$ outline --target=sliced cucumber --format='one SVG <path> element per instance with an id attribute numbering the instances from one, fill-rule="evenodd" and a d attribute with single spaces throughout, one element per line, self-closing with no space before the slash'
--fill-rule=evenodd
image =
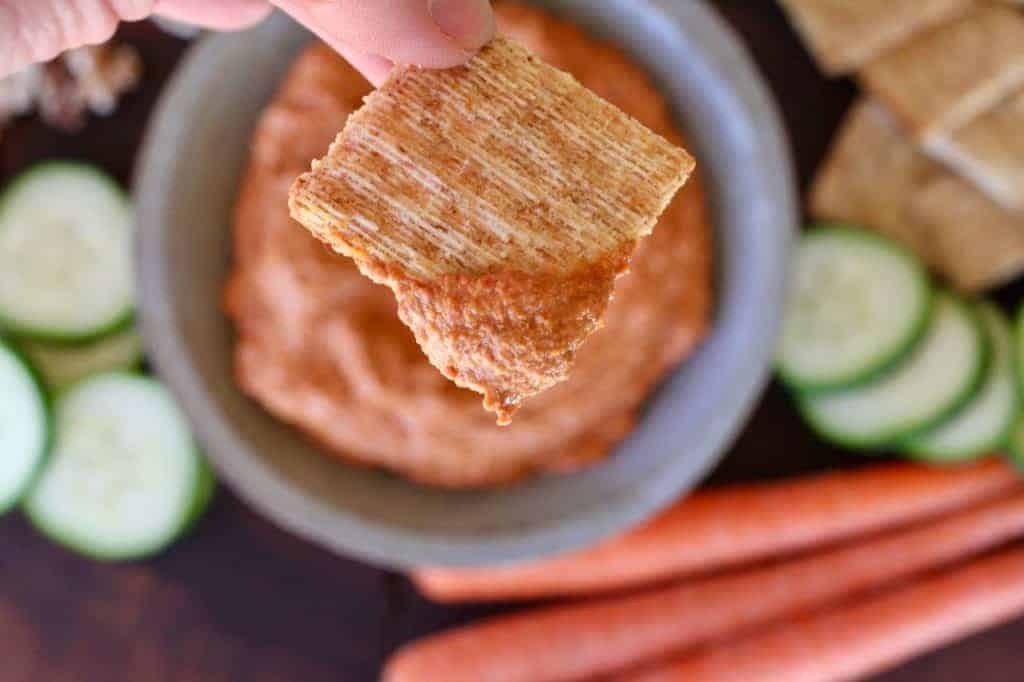
<path id="1" fill-rule="evenodd" d="M 7 511 L 17 503 L 26 491 L 38 472 L 46 454 L 50 431 L 48 410 L 44 395 L 31 369 L 12 348 L 0 342 L 0 513 Z"/>
<path id="2" fill-rule="evenodd" d="M 803 238 L 797 252 L 778 353 L 778 369 L 785 382 L 803 392 L 846 388 L 869 380 L 904 356 L 924 332 L 929 320 L 933 295 L 926 269 L 916 256 L 901 246 L 872 233 L 851 227 L 826 226 L 809 231 Z"/>
<path id="3" fill-rule="evenodd" d="M 217 484 L 216 479 L 206 457 L 201 455 L 198 482 L 186 523 L 182 530 L 183 534 L 193 528 L 204 515 L 215 496 Z"/>
<path id="4" fill-rule="evenodd" d="M 1007 452 L 1007 458 L 1024 472 L 1024 413 L 1016 417 L 1010 433 Z"/>
<path id="5" fill-rule="evenodd" d="M 133 251 L 133 219 L 130 204 L 122 190 L 100 170 L 87 165 L 68 162 L 47 162 L 34 167 L 17 178 L 0 198 L 0 324 L 19 335 L 47 341 L 78 342 L 95 339 L 127 323 L 134 309 Z"/>
<path id="6" fill-rule="evenodd" d="M 801 410 L 812 427 L 822 436 L 839 444 L 855 448 L 874 448 L 895 443 L 931 427 L 945 419 L 976 393 L 988 362 L 988 345 L 976 317 L 968 306 L 950 294 L 942 293 L 936 299 L 934 315 L 925 335 L 907 357 L 894 368 L 869 383 L 853 388 L 825 394 L 805 394 L 797 397 Z"/>
<path id="7" fill-rule="evenodd" d="M 142 338 L 134 327 L 130 327 L 82 346 L 55 345 L 32 341 L 26 341 L 20 344 L 21 349 L 38 371 L 46 387 L 53 391 L 61 390 L 94 373 L 119 370 L 130 371 L 139 368 L 143 360 L 144 350 Z"/>
<path id="8" fill-rule="evenodd" d="M 1005 315 L 993 304 L 985 303 L 977 305 L 977 311 L 987 334 L 992 350 L 991 361 L 978 394 L 951 418 L 936 427 L 906 442 L 903 447 L 904 451 L 926 460 L 936 462 L 962 462 L 991 453 L 1005 445 L 1018 410 L 1018 402 L 1013 357 L 1013 337 L 1010 324 Z"/>
<path id="9" fill-rule="evenodd" d="M 150 555 L 166 547 L 192 524 L 210 497 L 209 471 L 192 438 L 186 420 L 167 391 L 157 381 L 138 375 L 117 372 L 92 376 L 63 393 L 55 405 L 55 440 L 52 453 L 36 485 L 26 499 L 25 510 L 35 526 L 52 539 L 85 555 L 104 560 L 132 559 Z"/>
<path id="10" fill-rule="evenodd" d="M 1018 311 L 1015 323 L 1015 345 L 1014 356 L 1017 381 L 1018 394 L 1024 398 L 1024 303 L 1022 303 Z"/>

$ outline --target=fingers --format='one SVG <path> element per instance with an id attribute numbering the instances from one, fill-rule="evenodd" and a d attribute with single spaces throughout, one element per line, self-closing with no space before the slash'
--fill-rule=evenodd
<path id="1" fill-rule="evenodd" d="M 391 61 L 377 55 L 365 54 L 342 45 L 335 48 L 346 60 L 366 77 L 375 87 L 381 85 L 387 77 L 394 65 Z"/>
<path id="2" fill-rule="evenodd" d="M 470 51 L 476 51 L 492 38 L 495 30 L 494 17 L 488 0 L 429 0 L 427 4 L 430 17 L 443 34 Z"/>
<path id="3" fill-rule="evenodd" d="M 66 49 L 90 43 L 102 42 L 111 36 L 120 18 L 112 4 L 103 0 L 2 0 L 0 6 L 0 78 L 8 75 L 31 63 L 52 59 Z"/>
<path id="4" fill-rule="evenodd" d="M 353 52 L 363 55 L 375 55 L 391 62 L 416 64 L 430 68 L 444 68 L 461 64 L 477 49 L 490 40 L 494 32 L 494 20 L 489 0 L 272 0 L 280 7 L 290 13 L 342 53 Z"/>
<path id="5" fill-rule="evenodd" d="M 325 42 L 330 45 L 358 70 L 375 86 L 381 85 L 393 66 L 391 61 L 378 55 L 361 52 L 337 40 L 322 30 L 313 16 L 309 8 L 309 2 L 301 2 L 290 0 L 272 0 L 275 4 L 292 16 L 295 20 L 304 25 Z"/>
<path id="6" fill-rule="evenodd" d="M 66 50 L 83 45 L 100 43 L 110 38 L 121 20 L 141 20 L 156 11 L 176 19 L 221 29 L 240 28 L 262 19 L 271 9 L 266 0 L 0 0 L 0 79 L 34 62 L 48 61 Z"/>
<path id="7" fill-rule="evenodd" d="M 494 18 L 488 0 L 273 0 L 343 54 L 375 84 L 381 83 L 394 62 L 418 64 L 432 69 L 459 65 L 494 35 Z M 0 78 L 30 63 L 52 59 L 66 49 L 105 41 L 111 36 L 120 20 L 139 20 L 155 11 L 175 19 L 222 29 L 239 28 L 261 20 L 270 9 L 267 0 L 63 0 L 0 0 Z"/>
<path id="8" fill-rule="evenodd" d="M 267 0 L 156 0 L 151 12 L 177 20 L 219 30 L 232 30 L 244 28 L 257 23 L 267 16 L 272 8 Z"/>

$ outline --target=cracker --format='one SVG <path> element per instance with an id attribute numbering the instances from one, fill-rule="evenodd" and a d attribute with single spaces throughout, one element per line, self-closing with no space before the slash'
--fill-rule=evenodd
<path id="1" fill-rule="evenodd" d="M 816 177 L 810 195 L 810 211 L 815 218 L 859 224 L 901 241 L 923 257 L 925 261 L 961 289 L 975 291 L 1001 283 L 1024 269 L 1024 221 L 1002 209 L 972 186 L 927 157 L 903 134 L 890 115 L 875 103 L 859 102 L 849 114 L 829 156 Z"/>
<path id="2" fill-rule="evenodd" d="M 949 134 L 936 135 L 926 146 L 928 153 L 971 181 L 996 201 L 1009 210 L 1024 211 L 1024 92 L 1021 92 L 962 128 Z"/>
<path id="3" fill-rule="evenodd" d="M 578 84 L 572 77 L 541 62 L 524 47 L 499 36 L 462 67 L 441 71 L 399 67 L 350 119 L 324 158 L 295 182 L 290 197 L 292 216 L 334 249 L 354 259 L 362 273 L 394 290 L 401 315 L 432 363 L 457 384 L 484 394 L 484 405 L 505 424 L 524 399 L 566 378 L 582 341 L 599 327 L 617 276 L 624 272 L 639 239 L 647 234 L 694 168 L 693 158 Z"/>
<path id="4" fill-rule="evenodd" d="M 967 15 L 941 26 L 882 56 L 868 65 L 861 73 L 862 82 L 871 95 L 889 108 L 915 136 L 925 139 L 942 132 L 956 130 L 1024 86 L 1024 16 L 1010 7 L 985 2 Z"/>
<path id="5" fill-rule="evenodd" d="M 933 266 L 939 265 L 926 234 L 908 215 L 908 201 L 937 169 L 937 165 L 917 151 L 903 136 L 891 116 L 875 103 L 862 101 L 854 105 L 836 138 L 828 157 L 819 170 L 810 192 L 809 210 L 816 219 L 852 222 L 863 225 L 901 241 L 919 254 Z"/>
<path id="6" fill-rule="evenodd" d="M 966 11 L 974 0 L 782 0 L 783 5 L 797 29 L 823 69 L 830 74 L 839 75 L 853 72 L 885 51 L 907 41 L 910 37 Z"/>
<path id="7" fill-rule="evenodd" d="M 930 180 L 914 197 L 910 209 L 910 217 L 919 223 L 929 236 L 945 273 L 960 288 L 967 291 L 976 291 L 999 285 L 1024 272 L 1024 220 L 1019 216 L 1006 211 L 968 182 L 952 174 L 943 174 Z"/>

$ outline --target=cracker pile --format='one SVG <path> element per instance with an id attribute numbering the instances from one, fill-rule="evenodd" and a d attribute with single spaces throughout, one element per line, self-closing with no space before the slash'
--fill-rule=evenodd
<path id="1" fill-rule="evenodd" d="M 1024 15 L 1016 8 L 1022 2 L 994 2 L 990 0 L 783 0 L 783 4 L 824 70 L 833 75 L 855 74 L 866 94 L 852 110 L 811 190 L 810 209 L 815 218 L 859 223 L 904 241 L 958 287 L 972 292 L 1001 284 L 1024 272 Z"/>
<path id="2" fill-rule="evenodd" d="M 969 182 L 924 154 L 902 131 L 894 117 L 881 106 L 866 99 L 854 105 L 811 189 L 809 201 L 811 214 L 822 220 L 847 221 L 867 226 L 907 244 L 962 290 L 975 291 L 1002 283 L 1024 271 L 1024 223 L 1021 216 L 999 206 Z"/>
<path id="3" fill-rule="evenodd" d="M 402 317 L 433 364 L 458 385 L 484 393 L 484 405 L 506 424 L 524 399 L 566 379 L 578 347 L 599 326 L 617 277 L 625 271 L 638 241 L 647 234 L 694 168 L 693 158 L 581 86 L 572 77 L 541 62 L 524 47 L 499 36 L 462 67 L 441 71 L 402 66 L 353 115 L 326 155 L 295 182 L 290 195 L 291 216 L 337 251 L 354 259 L 363 274 L 394 290 Z"/>
<path id="4" fill-rule="evenodd" d="M 965 13 L 971 5 L 971 0 L 782 0 L 784 5 L 795 25 L 825 71 L 835 76 L 855 72 L 879 55 L 928 29 Z"/>

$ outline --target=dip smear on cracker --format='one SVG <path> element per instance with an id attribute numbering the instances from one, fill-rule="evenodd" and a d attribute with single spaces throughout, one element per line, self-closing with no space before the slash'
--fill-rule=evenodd
<path id="1" fill-rule="evenodd" d="M 693 158 L 512 41 L 498 37 L 464 66 L 440 72 L 400 66 L 351 118 L 326 155 L 295 182 L 290 195 L 291 215 L 334 249 L 354 259 L 364 275 L 393 289 L 401 316 L 432 363 L 457 384 L 485 394 L 484 405 L 506 424 L 523 400 L 567 378 L 580 343 L 599 327 L 617 277 L 627 270 L 631 254 L 693 170 Z"/>

